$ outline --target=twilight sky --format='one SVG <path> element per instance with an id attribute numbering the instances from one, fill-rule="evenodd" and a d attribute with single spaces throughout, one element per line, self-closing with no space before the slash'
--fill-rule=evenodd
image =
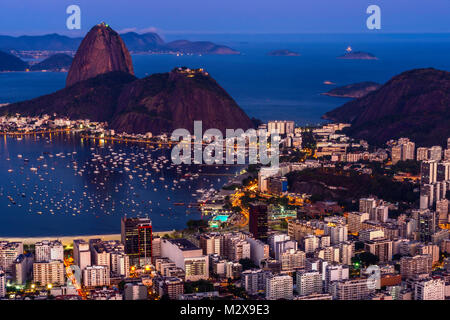
<path id="1" fill-rule="evenodd" d="M 138 31 L 154 30 L 162 34 L 225 33 L 346 33 L 379 32 L 366 30 L 366 8 L 370 5 L 375 4 L 381 7 L 381 33 L 410 32 L 414 33 L 431 32 L 450 32 L 450 0 L 221 0 L 62 0 L 0 0 L 0 34 L 10 34 L 14 35 L 29 34 L 61 33 L 76 36 L 86 33 L 95 24 L 104 20 L 118 31 L 132 29 Z M 82 30 L 66 30 L 66 8 L 73 4 L 80 5 L 82 16 Z"/>

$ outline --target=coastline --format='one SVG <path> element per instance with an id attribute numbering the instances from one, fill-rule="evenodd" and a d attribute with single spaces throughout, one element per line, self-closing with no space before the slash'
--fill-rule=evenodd
<path id="1" fill-rule="evenodd" d="M 78 239 L 82 239 L 88 242 L 91 239 L 100 239 L 104 241 L 117 240 L 121 241 L 121 234 L 101 234 L 99 235 L 85 235 L 63 236 L 49 236 L 27 237 L 0 237 L 0 241 L 21 242 L 26 245 L 34 244 L 41 241 L 46 240 L 59 240 L 65 246 L 73 244 L 73 240 Z M 171 235 L 177 231 L 175 229 L 170 231 L 165 231 L 153 232 L 153 236 L 163 236 L 167 234 Z"/>

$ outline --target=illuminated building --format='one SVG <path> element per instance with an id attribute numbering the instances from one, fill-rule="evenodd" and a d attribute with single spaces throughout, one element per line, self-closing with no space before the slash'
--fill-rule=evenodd
<path id="1" fill-rule="evenodd" d="M 261 240 L 265 242 L 267 239 L 268 223 L 268 219 L 267 206 L 261 203 L 252 203 L 249 207 L 249 230 L 255 239 Z"/>
<path id="2" fill-rule="evenodd" d="M 56 260 L 54 261 L 33 263 L 33 282 L 43 287 L 50 285 L 56 286 L 60 286 L 65 284 L 65 271 L 64 262 Z"/>
<path id="3" fill-rule="evenodd" d="M 296 277 L 297 292 L 301 296 L 307 296 L 313 294 L 321 294 L 323 285 L 322 281 L 322 277 L 320 273 L 316 271 L 310 272 L 297 272 Z"/>
<path id="4" fill-rule="evenodd" d="M 288 275 L 280 275 L 276 276 L 272 275 L 266 279 L 266 299 L 269 300 L 280 300 L 278 299 L 293 300 L 293 278 Z"/>
<path id="5" fill-rule="evenodd" d="M 124 217 L 121 221 L 121 241 L 124 245 L 125 252 L 130 258 L 129 265 L 139 266 L 141 267 L 152 263 L 152 224 L 150 219 L 146 218 L 130 218 Z"/>
<path id="6" fill-rule="evenodd" d="M 162 239 L 161 245 L 162 251 L 162 256 L 168 258 L 175 263 L 175 265 L 185 271 L 185 281 L 195 281 L 209 278 L 209 261 L 208 256 L 203 255 L 202 249 L 199 248 L 186 239 Z"/>
<path id="7" fill-rule="evenodd" d="M 89 244 L 83 240 L 77 240 L 74 240 L 73 252 L 73 256 L 75 265 L 79 266 L 80 270 L 83 271 L 86 267 L 91 265 L 91 254 Z"/>

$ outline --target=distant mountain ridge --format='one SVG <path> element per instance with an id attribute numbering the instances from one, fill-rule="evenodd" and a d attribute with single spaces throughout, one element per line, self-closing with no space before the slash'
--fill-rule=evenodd
<path id="1" fill-rule="evenodd" d="M 198 41 L 178 40 L 167 43 L 156 33 L 151 32 L 140 34 L 133 32 L 122 33 L 121 36 L 127 47 L 133 53 L 151 52 L 158 53 L 177 52 L 189 54 L 239 54 L 239 52 L 233 49 L 223 45 L 219 45 L 208 41 Z M 49 34 L 38 36 L 21 36 L 17 37 L 0 35 L 0 50 L 6 51 L 10 50 L 33 51 L 47 50 L 48 51 L 76 51 L 84 38 L 73 38 L 57 34 Z"/>
<path id="2" fill-rule="evenodd" d="M 326 113 L 323 118 L 336 121 L 351 123 L 351 127 L 347 129 L 347 133 L 357 138 L 364 139 L 373 144 L 381 145 L 392 139 L 403 137 L 409 137 L 419 146 L 444 145 L 450 134 L 450 72 L 429 68 L 425 69 L 416 69 L 404 72 L 394 77 L 378 89 L 361 98 L 349 102 L 338 108 Z"/>

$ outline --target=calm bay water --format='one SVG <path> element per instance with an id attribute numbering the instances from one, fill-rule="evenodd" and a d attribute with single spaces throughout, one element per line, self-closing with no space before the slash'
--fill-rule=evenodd
<path id="1" fill-rule="evenodd" d="M 182 66 L 194 68 L 203 67 L 216 79 L 249 115 L 265 121 L 272 119 L 293 119 L 299 124 L 315 124 L 321 122 L 320 117 L 327 111 L 339 106 L 348 100 L 319 95 L 336 86 L 325 85 L 323 81 L 330 81 L 339 86 L 364 81 L 385 82 L 395 75 L 410 69 L 432 67 L 450 71 L 450 36 L 445 35 L 346 35 L 222 36 L 212 40 L 230 46 L 242 52 L 240 56 L 197 56 L 139 55 L 133 56 L 136 75 L 140 77 Z M 137 168 L 131 180 L 128 173 L 101 171 L 94 175 L 95 167 L 87 166 L 83 174 L 75 174 L 74 163 L 80 168 L 91 160 L 95 152 L 104 157 L 112 152 L 125 153 L 130 157 L 142 154 L 157 157 L 168 151 L 147 151 L 139 146 L 114 145 L 111 149 L 94 145 L 89 141 L 82 141 L 80 137 L 62 135 L 49 138 L 25 138 L 21 141 L 12 138 L 0 139 L 0 236 L 23 236 L 115 233 L 120 231 L 120 217 L 126 213 L 130 215 L 147 214 L 153 221 L 155 230 L 165 230 L 183 227 L 188 219 L 200 217 L 194 209 L 186 215 L 187 208 L 174 206 L 174 202 L 194 203 L 192 194 L 196 189 L 214 187 L 219 188 L 226 178 L 219 181 L 217 176 L 201 176 L 193 181 L 187 180 L 182 187 L 171 190 L 173 179 L 180 179 L 179 173 L 172 169 L 159 173 L 145 167 Z M 13 102 L 32 98 L 64 88 L 66 73 L 0 73 L 0 103 Z M 380 59 L 373 61 L 336 59 L 350 44 L 355 50 L 373 53 Z M 266 54 L 275 49 L 287 49 L 299 52 L 300 57 L 271 57 Z M 147 172 L 152 174 L 144 184 L 139 176 Z M 49 157 L 61 152 L 67 154 L 65 158 Z M 223 172 L 224 168 L 206 168 L 212 172 Z M 183 168 L 183 173 L 195 171 L 199 168 Z M 159 181 L 159 175 L 166 175 L 167 181 Z M 203 40 L 199 34 L 190 40 Z M 6 196 L 11 196 L 17 204 L 12 203 Z M 38 167 L 38 172 L 31 171 L 30 167 Z M 30 160 L 28 164 L 24 163 L 24 157 Z M 163 187 L 171 181 L 167 190 Z M 41 155 L 45 159 L 37 160 Z"/>

